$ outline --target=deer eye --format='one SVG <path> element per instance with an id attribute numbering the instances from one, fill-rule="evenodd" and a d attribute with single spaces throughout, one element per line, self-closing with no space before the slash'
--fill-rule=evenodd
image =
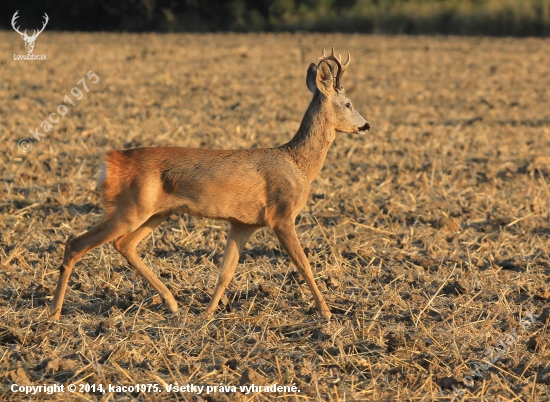
<path id="1" fill-rule="evenodd" d="M 348 102 L 348 104 L 347 102 L 345 106 L 347 106 L 345 107 L 351 110 L 352 108 L 352 107 L 351 103 Z"/>

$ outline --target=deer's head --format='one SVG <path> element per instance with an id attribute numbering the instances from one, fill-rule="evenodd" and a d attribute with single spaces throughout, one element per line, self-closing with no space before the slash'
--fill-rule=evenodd
<path id="1" fill-rule="evenodd" d="M 49 20 L 48 16 L 45 12 L 43 17 L 45 20 L 41 29 L 37 31 L 38 30 L 33 30 L 33 34 L 30 36 L 27 35 L 27 30 L 21 32 L 17 26 L 16 28 L 16 21 L 18 17 L 18 11 L 13 15 L 11 22 L 13 29 L 18 33 L 19 33 L 25 42 L 26 49 L 29 54 L 33 51 L 36 39 L 44 29 L 47 24 Z"/>
<path id="2" fill-rule="evenodd" d="M 308 88 L 315 96 L 319 96 L 322 102 L 328 106 L 333 126 L 336 131 L 342 132 L 363 134 L 370 129 L 369 123 L 354 109 L 350 99 L 346 97 L 344 89 L 341 85 L 341 79 L 344 72 L 349 65 L 350 61 L 350 55 L 345 63 L 342 63 L 340 54 L 337 58 L 333 48 L 330 56 L 326 56 L 324 49 L 318 65 L 311 63 L 308 69 L 306 82 Z"/>

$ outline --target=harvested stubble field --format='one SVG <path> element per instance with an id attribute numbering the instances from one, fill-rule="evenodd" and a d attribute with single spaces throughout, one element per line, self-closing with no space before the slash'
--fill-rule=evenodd
<path id="1" fill-rule="evenodd" d="M 0 222 L 0 400 L 25 399 L 10 390 L 10 384 L 176 384 L 184 385 L 297 384 L 297 394 L 187 393 L 58 394 L 61 399 L 179 399 L 190 400 L 424 400 L 461 398 L 453 386 L 477 400 L 548 400 L 550 384 L 549 309 L 550 243 L 550 73 L 550 40 L 322 35 L 159 35 L 42 33 L 34 52 L 47 54 L 47 62 L 13 61 L 13 53 L 24 53 L 23 42 L 14 32 L 0 32 L 1 217 Z M 332 45 L 353 57 L 343 82 L 347 93 L 373 127 L 366 136 L 338 134 L 296 228 L 334 317 L 328 324 L 315 315 L 312 296 L 269 229 L 258 232 L 245 249 L 236 274 L 214 319 L 202 316 L 216 280 L 228 224 L 175 214 L 141 244 L 139 254 L 173 292 L 181 308 L 178 315 L 167 314 L 159 297 L 109 244 L 93 251 L 75 266 L 60 322 L 50 322 L 48 313 L 66 238 L 86 231 L 101 218 L 102 209 L 96 188 L 98 166 L 106 150 L 145 146 L 178 146 L 228 149 L 277 146 L 288 141 L 297 129 L 311 96 L 305 85 L 306 66 Z M 52 129 L 25 154 L 18 150 L 17 142 L 48 117 L 90 69 L 100 78 Z M 491 369 L 479 370 L 468 389 L 461 380 L 513 331 L 517 333 Z M 538 315 L 531 325 L 519 326 L 527 311 Z M 52 398 L 44 393 L 26 398 Z"/>

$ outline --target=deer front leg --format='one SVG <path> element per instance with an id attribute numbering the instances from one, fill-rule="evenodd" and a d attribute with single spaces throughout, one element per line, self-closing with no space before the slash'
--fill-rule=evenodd
<path id="1" fill-rule="evenodd" d="M 288 254 L 295 265 L 304 278 L 309 288 L 313 295 L 317 309 L 320 315 L 328 320 L 332 316 L 329 307 L 327 306 L 321 293 L 316 285 L 309 262 L 301 246 L 295 230 L 293 219 L 289 219 L 279 223 L 273 227 L 275 233 L 279 241 Z"/>
<path id="2" fill-rule="evenodd" d="M 255 232 L 256 228 L 251 226 L 232 224 L 229 231 L 221 269 L 211 300 L 205 312 L 208 315 L 214 313 L 223 294 L 234 274 L 239 258 L 241 252 L 251 235 Z"/>

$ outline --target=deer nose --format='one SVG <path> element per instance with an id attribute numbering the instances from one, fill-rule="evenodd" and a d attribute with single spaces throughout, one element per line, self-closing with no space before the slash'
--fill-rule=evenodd
<path id="1" fill-rule="evenodd" d="M 367 121 L 366 124 L 358 129 L 360 130 L 358 131 L 368 131 L 370 129 L 370 125 Z"/>

